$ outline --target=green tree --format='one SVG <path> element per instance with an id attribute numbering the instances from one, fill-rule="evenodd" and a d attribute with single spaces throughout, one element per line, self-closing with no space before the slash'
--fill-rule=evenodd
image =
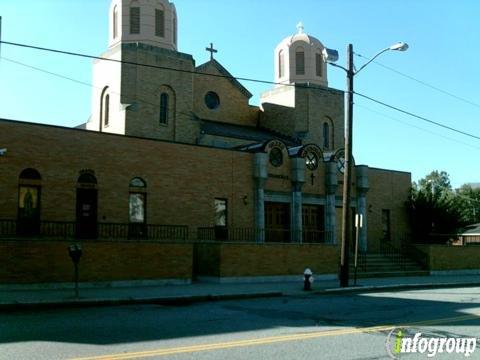
<path id="1" fill-rule="evenodd" d="M 442 193 L 445 192 L 450 192 L 452 189 L 448 173 L 444 171 L 440 172 L 436 170 L 425 176 L 425 178 L 419 180 L 418 188 L 423 190 L 430 191 L 434 193 L 438 191 Z"/>
<path id="2" fill-rule="evenodd" d="M 414 183 L 412 188 L 409 209 L 414 240 L 418 242 L 446 242 L 449 238 L 448 234 L 455 234 L 459 228 L 465 224 L 462 212 L 458 205 L 458 200 L 455 193 L 452 190 L 448 174 L 444 172 L 433 171 L 424 178 L 418 181 L 418 185 Z"/>
<path id="3" fill-rule="evenodd" d="M 472 186 L 468 184 L 464 184 L 458 189 L 456 189 L 456 205 L 459 209 L 462 215 L 462 220 L 467 224 L 474 224 L 480 222 L 480 188 L 472 188 Z"/>

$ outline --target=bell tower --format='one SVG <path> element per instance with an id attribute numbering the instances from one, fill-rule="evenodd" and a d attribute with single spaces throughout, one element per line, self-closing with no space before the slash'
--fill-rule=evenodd
<path id="1" fill-rule="evenodd" d="M 120 43 L 142 43 L 176 51 L 178 42 L 177 31 L 178 20 L 174 4 L 167 0 L 112 0 L 109 11 L 109 48 L 113 48 Z"/>

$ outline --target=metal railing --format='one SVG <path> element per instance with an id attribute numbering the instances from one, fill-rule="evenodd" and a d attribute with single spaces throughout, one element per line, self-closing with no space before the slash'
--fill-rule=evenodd
<path id="1" fill-rule="evenodd" d="M 387 257 L 393 262 L 400 265 L 405 271 L 406 265 L 409 258 L 409 253 L 408 249 L 410 242 L 410 236 L 407 234 L 402 236 L 395 239 L 382 239 L 380 242 L 380 250 L 383 255 Z"/>
<path id="2" fill-rule="evenodd" d="M 82 231 L 81 226 L 75 222 L 49 221 L 32 222 L 28 223 L 18 220 L 6 220 L 2 219 L 0 222 L 0 237 L 7 238 L 21 238 L 71 239 L 78 238 L 87 239 L 103 239 L 148 240 L 188 240 L 188 226 L 178 225 L 169 225 L 126 223 L 98 223 L 91 226 L 86 231 Z"/>
<path id="3" fill-rule="evenodd" d="M 197 239 L 200 241 L 217 241 L 240 242 L 258 242 L 281 243 L 329 243 L 333 242 L 333 235 L 329 232 L 325 231 L 305 229 L 301 231 L 296 231 L 285 229 L 261 229 L 255 228 L 217 227 L 199 227 L 197 230 Z"/>
<path id="4" fill-rule="evenodd" d="M 460 237 L 462 245 L 480 245 L 480 235 L 461 235 Z"/>

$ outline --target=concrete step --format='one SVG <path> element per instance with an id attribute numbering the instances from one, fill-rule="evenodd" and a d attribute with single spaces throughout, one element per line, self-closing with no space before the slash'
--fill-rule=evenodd
<path id="1" fill-rule="evenodd" d="M 418 271 L 400 271 L 378 272 L 357 272 L 357 278 L 367 278 L 388 277 L 393 277 L 414 276 L 427 276 L 430 274 L 429 271 L 420 270 Z M 353 278 L 353 272 L 351 272 L 349 277 Z"/>
<path id="2" fill-rule="evenodd" d="M 419 268 L 386 268 L 388 269 L 382 268 L 383 269 L 367 268 L 368 269 L 357 268 L 357 272 L 360 273 L 387 273 L 391 272 L 416 271 L 424 271 L 423 269 Z M 350 268 L 350 272 L 354 272 L 355 270 L 354 268 Z"/>

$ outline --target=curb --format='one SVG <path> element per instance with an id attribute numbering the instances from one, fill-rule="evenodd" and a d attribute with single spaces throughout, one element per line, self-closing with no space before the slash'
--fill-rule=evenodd
<path id="1" fill-rule="evenodd" d="M 17 302 L 0 304 L 0 311 L 50 309 L 85 307 L 120 306 L 124 305 L 145 304 L 152 304 L 169 306 L 184 305 L 201 302 L 240 299 L 248 299 L 274 297 L 280 297 L 284 295 L 282 292 L 273 292 L 250 293 L 230 294 L 219 294 L 197 295 L 192 296 L 188 295 L 182 296 L 161 297 L 141 298 L 120 298 L 116 299 L 112 298 L 96 299 L 67 299 L 55 301 L 29 302 Z"/>
<path id="2" fill-rule="evenodd" d="M 425 283 L 411 284 L 378 285 L 373 285 L 359 286 L 343 288 L 336 288 L 326 289 L 314 291 L 312 293 L 320 295 L 329 295 L 347 293 L 371 292 L 378 291 L 402 290 L 415 289 L 447 288 L 470 287 L 480 286 L 480 282 L 470 282 L 460 283 L 457 282 L 453 283 L 445 283 L 429 284 Z"/>

